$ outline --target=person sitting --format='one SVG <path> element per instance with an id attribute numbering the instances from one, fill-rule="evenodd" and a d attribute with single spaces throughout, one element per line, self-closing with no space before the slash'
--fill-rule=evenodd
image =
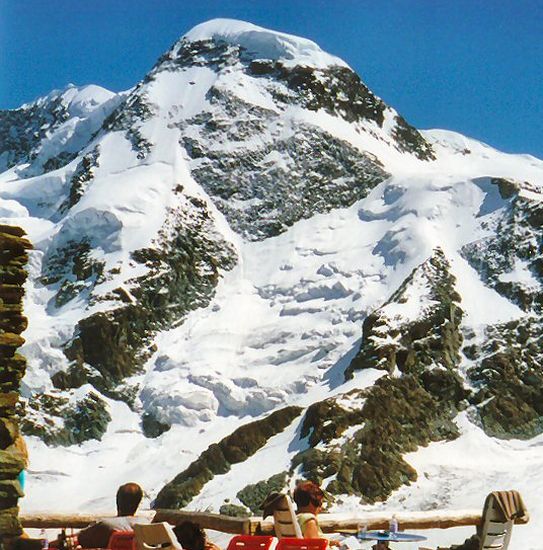
<path id="1" fill-rule="evenodd" d="M 116 495 L 117 517 L 111 518 L 105 518 L 98 522 L 82 530 L 78 534 L 78 539 L 79 545 L 83 548 L 106 548 L 112 533 L 117 530 L 126 531 L 133 530 L 134 524 L 148 521 L 144 518 L 136 518 L 135 514 L 143 496 L 142 488 L 136 483 L 127 483 L 119 487 Z"/>
<path id="2" fill-rule="evenodd" d="M 173 531 L 184 550 L 222 550 L 216 545 L 208 540 L 206 533 L 198 524 L 189 521 L 185 521 L 174 527 Z"/>
<path id="3" fill-rule="evenodd" d="M 293 494 L 293 499 L 297 507 L 297 518 L 304 538 L 326 538 L 320 528 L 318 523 L 317 516 L 322 509 L 322 504 L 325 495 L 321 488 L 315 483 L 311 481 L 302 481 L 297 484 Z M 336 540 L 328 540 L 330 546 L 340 546 L 340 542 Z"/>

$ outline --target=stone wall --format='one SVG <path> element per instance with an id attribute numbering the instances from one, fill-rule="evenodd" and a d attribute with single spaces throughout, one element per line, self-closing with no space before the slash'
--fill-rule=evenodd
<path id="1" fill-rule="evenodd" d="M 18 478 L 26 463 L 26 450 L 20 434 L 16 418 L 16 409 L 19 398 L 19 385 L 26 368 L 25 358 L 17 353 L 17 349 L 24 343 L 24 339 L 19 335 L 26 329 L 27 321 L 23 314 L 22 300 L 24 292 L 23 286 L 27 276 L 25 266 L 28 260 L 27 250 L 31 248 L 30 242 L 24 237 L 25 233 L 21 228 L 4 225 L 0 225 L 0 409 L 0 543 L 7 538 L 21 533 L 21 527 L 18 518 L 18 500 L 23 494 Z"/>

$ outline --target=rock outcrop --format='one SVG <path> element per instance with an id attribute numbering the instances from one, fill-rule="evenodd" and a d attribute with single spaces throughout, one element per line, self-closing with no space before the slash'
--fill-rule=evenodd
<path id="1" fill-rule="evenodd" d="M 455 279 L 450 273 L 449 264 L 441 249 L 436 249 L 431 257 L 415 269 L 388 301 L 364 320 L 362 346 L 346 371 L 347 379 L 358 369 L 378 369 L 386 372 L 371 388 L 357 390 L 314 404 L 307 410 L 300 436 L 309 438 L 309 448 L 294 457 L 294 466 L 300 465 L 305 477 L 318 480 L 331 479 L 326 489 L 337 494 L 358 494 L 367 502 L 386 499 L 394 489 L 417 478 L 416 472 L 401 456 L 433 441 L 456 438 L 459 434 L 454 419 L 458 411 L 466 407 L 469 393 L 457 371 L 461 341 L 460 326 L 462 311 L 459 306 L 460 297 L 455 290 Z M 352 434 L 345 438 L 348 429 Z"/>
<path id="2" fill-rule="evenodd" d="M 204 451 L 197 460 L 191 463 L 188 468 L 178 475 L 159 492 L 154 504 L 154 508 L 181 508 L 187 504 L 200 492 L 204 485 L 216 475 L 224 474 L 230 470 L 232 464 L 243 462 L 265 445 L 272 436 L 283 431 L 302 411 L 301 407 L 290 406 L 274 412 L 263 419 L 242 426 L 216 444 L 213 444 Z"/>
<path id="3" fill-rule="evenodd" d="M 476 391 L 472 401 L 476 405 L 478 420 L 488 435 L 506 439 L 515 438 L 528 439 L 543 433 L 543 375 L 540 368 L 543 363 L 543 324 L 541 320 L 543 309 L 543 204 L 537 188 L 528 182 L 521 182 L 496 177 L 490 182 L 497 186 L 501 197 L 507 204 L 495 222 L 497 231 L 489 236 L 469 244 L 462 249 L 463 256 L 477 271 L 486 284 L 519 307 L 526 314 L 524 318 L 486 327 L 484 342 L 476 344 L 466 343 L 463 352 L 472 363 L 467 373 Z"/>

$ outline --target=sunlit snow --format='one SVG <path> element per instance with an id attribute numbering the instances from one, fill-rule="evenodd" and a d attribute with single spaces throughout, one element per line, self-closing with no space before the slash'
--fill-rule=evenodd
<path id="1" fill-rule="evenodd" d="M 393 147 L 390 135 L 393 111 L 388 109 L 385 126 L 364 131 L 323 111 L 309 111 L 293 104 L 281 114 L 285 132 L 295 132 L 297 123 L 306 122 L 377 156 L 392 176 L 373 189 L 367 197 L 350 207 L 302 220 L 277 237 L 250 243 L 235 235 L 202 188 L 191 178 L 188 160 L 179 140 L 183 122 L 209 108 L 208 91 L 215 84 L 262 108 L 274 108 L 272 98 L 258 80 L 242 73 L 217 73 L 206 67 L 191 67 L 183 71 L 159 74 L 142 88 L 157 111 L 139 127 L 143 136 L 155 145 L 146 159 L 139 159 L 122 131 L 98 134 L 91 145 L 101 145 L 100 164 L 80 202 L 59 218 L 57 209 L 68 191 L 76 160 L 52 172 L 23 177 L 14 168 L 0 175 L 0 222 L 24 226 L 37 249 L 31 255 L 25 309 L 31 321 L 23 350 L 30 364 L 22 387 L 25 396 L 51 388 L 50 376 L 68 365 L 60 347 L 78 321 L 90 311 L 86 302 L 77 299 L 58 309 L 50 307 L 51 291 L 38 283 L 42 259 L 64 240 L 86 236 L 93 241 L 96 258 L 119 270 L 116 278 L 96 288 L 104 294 L 142 273 L 143 267 L 130 261 L 130 252 L 149 245 L 161 227 L 168 209 L 180 203 L 173 190 L 181 182 L 186 192 L 207 202 L 218 230 L 238 250 L 238 265 L 222 277 L 209 307 L 191 312 L 183 323 L 155 336 L 156 350 L 135 380 L 143 385 L 136 409 L 150 411 L 174 427 L 156 439 L 144 438 L 137 414 L 124 403 L 107 400 L 112 420 L 102 441 L 88 441 L 78 446 L 53 448 L 33 437 L 29 438 L 31 462 L 26 497 L 20 502 L 23 512 L 53 507 L 57 511 L 112 511 L 114 489 L 120 483 L 134 479 L 144 485 L 148 505 L 159 489 L 207 448 L 239 426 L 287 404 L 308 405 L 331 395 L 372 384 L 383 372 L 366 370 L 345 384 L 342 374 L 359 346 L 363 318 L 384 303 L 410 272 L 440 246 L 450 262 L 465 313 L 464 326 L 478 332 L 483 325 L 519 318 L 523 311 L 485 285 L 459 253 L 462 246 L 487 235 L 483 221 L 506 205 L 494 188 L 480 179 L 496 176 L 531 182 L 533 197 L 543 190 L 543 162 L 527 155 L 509 155 L 450 131 L 432 130 L 423 133 L 438 153 L 435 162 L 422 161 Z M 537 518 L 543 514 L 542 483 L 537 474 L 543 466 L 542 437 L 529 441 L 499 441 L 488 437 L 464 415 L 459 416 L 462 435 L 457 441 L 434 443 L 406 457 L 419 473 L 419 481 L 398 490 L 382 508 L 414 510 L 480 508 L 488 490 L 520 488 L 534 521 L 514 531 L 513 547 L 538 550 Z M 196 27 L 183 37 L 187 40 L 219 39 L 240 45 L 264 58 L 320 67 L 345 64 L 312 42 L 240 22 L 219 19 Z M 239 488 L 285 469 L 297 448 L 298 419 L 246 462 L 210 482 L 190 506 L 217 509 L 226 497 L 233 501 Z M 64 91 L 73 117 L 43 146 L 60 150 L 77 146 L 97 130 L 106 111 L 123 98 L 96 86 Z M 466 530 L 429 534 L 434 543 L 459 542 Z M 536 284 L 521 264 L 501 279 Z M 402 307 L 401 315 L 415 317 L 422 307 L 415 293 Z M 271 153 L 266 161 L 288 165 L 288 158 Z M 351 510 L 353 501 L 346 500 L 343 509 Z M 393 319 L 396 304 L 386 313 Z"/>

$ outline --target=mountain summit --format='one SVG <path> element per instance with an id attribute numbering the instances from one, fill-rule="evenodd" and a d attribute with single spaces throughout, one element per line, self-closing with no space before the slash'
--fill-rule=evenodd
<path id="1" fill-rule="evenodd" d="M 445 507 L 478 507 L 496 479 L 519 488 L 537 515 L 537 483 L 518 466 L 520 459 L 537 468 L 543 461 L 536 444 L 542 433 L 542 214 L 543 162 L 530 156 L 507 155 L 452 131 L 419 131 L 370 91 L 348 65 L 310 41 L 232 20 L 216 20 L 197 26 L 181 38 L 132 89 L 117 95 L 93 86 L 64 90 L 0 115 L 1 148 L 0 209 L 3 223 L 23 226 L 33 242 L 25 310 L 30 322 L 23 351 L 29 364 L 22 386 L 25 408 L 20 418 L 34 457 L 26 507 L 38 508 L 54 486 L 56 494 L 82 496 L 63 500 L 67 508 L 98 509 L 109 497 L 109 488 L 130 477 L 140 480 L 158 506 L 209 507 L 231 513 L 256 509 L 261 493 L 286 486 L 298 475 L 316 477 L 337 497 L 336 506 Z M 90 475 L 94 486 L 75 491 Z"/>
<path id="2" fill-rule="evenodd" d="M 309 40 L 291 35 L 270 30 L 242 21 L 227 19 L 215 19 L 196 26 L 186 34 L 182 38 L 173 48 L 173 53 L 182 48 L 184 43 L 210 41 L 217 43 L 225 43 L 235 47 L 242 47 L 252 59 L 264 59 L 272 61 L 280 61 L 284 64 L 305 65 L 315 68 L 324 69 L 334 66 L 348 67 L 344 61 L 321 50 L 317 44 Z"/>

